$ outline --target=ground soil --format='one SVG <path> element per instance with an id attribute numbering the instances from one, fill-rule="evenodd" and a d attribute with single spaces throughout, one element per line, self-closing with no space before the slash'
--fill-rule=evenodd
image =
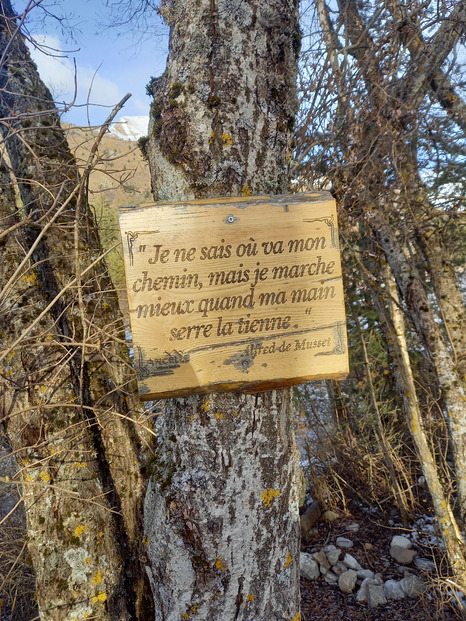
<path id="1" fill-rule="evenodd" d="M 441 549 L 436 543 L 435 534 L 419 529 L 414 520 L 412 529 L 407 530 L 403 529 L 395 512 L 383 513 L 376 507 L 366 507 L 359 503 L 353 502 L 349 508 L 348 512 L 332 522 L 320 522 L 309 546 L 304 547 L 303 551 L 311 553 L 320 549 L 327 544 L 335 544 L 337 536 L 343 536 L 353 540 L 354 546 L 349 551 L 359 562 L 364 569 L 370 569 L 376 573 L 380 572 L 385 580 L 392 579 L 398 580 L 404 577 L 406 571 L 417 574 L 427 581 L 427 591 L 423 596 L 395 601 L 391 600 L 386 605 L 371 609 L 366 603 L 359 603 L 356 599 L 357 587 L 353 594 L 343 594 L 337 584 L 328 584 L 321 578 L 314 580 L 301 579 L 301 591 L 302 621 L 457 621 L 462 618 L 449 593 L 443 580 L 439 579 L 439 575 L 431 576 L 418 572 L 413 566 L 405 567 L 399 565 L 389 556 L 390 542 L 394 535 L 406 535 L 415 538 L 418 555 L 435 561 L 440 573 L 446 576 L 447 568 Z M 347 526 L 355 523 L 360 524 L 359 532 L 349 532 Z M 368 550 L 364 549 L 373 546 Z"/>
<path id="2" fill-rule="evenodd" d="M 395 511 L 382 513 L 377 507 L 367 507 L 358 502 L 348 504 L 348 511 L 331 522 L 319 522 L 309 545 L 302 550 L 310 553 L 320 550 L 325 544 L 335 544 L 338 536 L 344 536 L 353 541 L 354 545 L 349 551 L 363 567 L 382 574 L 384 579 L 401 579 L 406 571 L 421 574 L 412 567 L 402 567 L 392 560 L 389 553 L 391 539 L 395 535 L 406 535 L 415 540 L 419 556 L 434 560 L 442 577 L 447 577 L 447 566 L 440 547 L 433 534 L 414 527 L 408 530 L 403 529 Z M 322 578 L 314 580 L 301 579 L 301 621 L 457 621 L 462 618 L 452 601 L 444 580 L 437 575 L 430 577 L 422 574 L 428 586 L 426 593 L 421 597 L 392 601 L 383 606 L 372 609 L 365 603 L 359 603 L 356 599 L 356 592 L 349 595 L 342 593 L 336 584 L 327 584 Z M 0 584 L 14 600 L 15 613 L 10 617 L 9 610 L 10 600 L 6 597 L 2 611 L 1 598 L 7 594 L 0 592 L 0 621 L 27 621 L 38 618 L 34 603 L 35 584 L 33 575 L 23 547 L 24 526 L 19 525 L 1 529 L 0 535 Z M 347 527 L 356 522 L 360 527 L 358 532 L 352 532 Z M 6 574 L 10 576 L 10 585 L 1 584 Z"/>

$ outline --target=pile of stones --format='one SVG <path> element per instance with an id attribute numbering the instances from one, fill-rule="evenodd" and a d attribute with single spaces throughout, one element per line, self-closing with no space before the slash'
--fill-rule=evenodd
<path id="1" fill-rule="evenodd" d="M 345 537 L 337 537 L 335 545 L 329 544 L 312 553 L 301 552 L 300 563 L 301 577 L 311 580 L 321 578 L 328 583 L 337 585 L 343 593 L 350 594 L 356 591 L 356 599 L 360 602 L 366 602 L 371 607 L 384 605 L 391 599 L 397 600 L 407 597 L 416 597 L 425 591 L 427 587 L 426 583 L 417 575 L 406 570 L 404 578 L 397 580 L 384 580 L 382 574 L 363 568 L 354 556 L 348 552 L 353 546 L 353 542 Z M 390 550 L 390 556 L 399 564 L 405 566 L 413 564 L 418 570 L 430 572 L 435 570 L 435 564 L 430 560 L 417 557 L 417 552 L 412 547 L 412 543 L 408 538 L 401 536 L 394 536 L 391 541 Z M 359 528 L 358 524 L 349 525 L 348 530 L 356 532 Z"/>

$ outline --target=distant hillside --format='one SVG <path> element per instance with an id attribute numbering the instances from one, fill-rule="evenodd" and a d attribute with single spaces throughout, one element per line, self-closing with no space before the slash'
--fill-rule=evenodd
<path id="1" fill-rule="evenodd" d="M 125 204 L 133 204 L 151 201 L 149 169 L 137 145 L 137 140 L 123 139 L 112 133 L 108 133 L 103 137 L 98 150 L 98 157 L 96 169 L 91 175 L 90 182 L 91 202 L 102 194 L 109 203 Z M 91 149 L 96 139 L 97 130 L 70 125 L 63 123 L 69 143 L 79 165 L 84 166 L 87 161 Z"/>
<path id="2" fill-rule="evenodd" d="M 148 163 L 143 159 L 136 140 L 123 139 L 108 133 L 103 137 L 98 149 L 98 157 L 95 169 L 91 174 L 89 184 L 89 202 L 94 207 L 103 245 L 106 250 L 121 241 L 118 223 L 118 206 L 152 201 Z M 80 167 L 84 167 L 86 163 L 98 132 L 92 129 L 63 124 L 70 147 Z M 121 294 L 120 299 L 124 298 L 124 272 L 121 249 L 120 247 L 108 255 L 108 262 L 114 284 Z"/>

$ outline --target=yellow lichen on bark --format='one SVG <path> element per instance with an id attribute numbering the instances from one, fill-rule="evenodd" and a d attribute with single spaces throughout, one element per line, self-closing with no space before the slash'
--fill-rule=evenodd
<path id="1" fill-rule="evenodd" d="M 280 495 L 280 491 L 279 490 L 275 490 L 271 488 L 272 489 L 264 490 L 264 491 L 260 496 L 261 500 L 262 498 L 262 503 L 268 508 L 269 508 L 272 501 L 272 500 Z"/>
<path id="2" fill-rule="evenodd" d="M 292 561 L 292 558 L 290 553 L 288 552 L 287 558 L 283 567 L 284 570 L 288 568 Z"/>
<path id="3" fill-rule="evenodd" d="M 102 576 L 100 570 L 98 570 L 96 574 L 92 580 L 93 583 L 97 585 L 97 584 L 102 583 Z"/>
<path id="4" fill-rule="evenodd" d="M 222 139 L 224 147 L 231 146 L 233 141 L 232 138 L 233 137 L 229 134 L 223 133 L 221 137 L 222 137 Z"/>
<path id="5" fill-rule="evenodd" d="M 85 525 L 79 525 L 75 528 L 75 532 L 74 530 L 76 536 L 79 537 L 87 530 L 87 526 Z"/>
<path id="6" fill-rule="evenodd" d="M 222 561 L 221 557 L 218 557 L 217 562 L 216 560 L 215 566 L 222 571 L 226 571 L 226 567 L 224 567 Z"/>

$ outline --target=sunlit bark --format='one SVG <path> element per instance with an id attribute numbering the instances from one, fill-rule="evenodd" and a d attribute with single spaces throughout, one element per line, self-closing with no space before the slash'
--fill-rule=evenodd
<path id="1" fill-rule="evenodd" d="M 434 508 L 442 534 L 450 565 L 458 582 L 463 589 L 466 585 L 466 551 L 461 531 L 450 505 L 449 498 L 445 495 L 438 468 L 428 442 L 417 395 L 416 385 L 413 376 L 406 339 L 404 319 L 400 306 L 396 284 L 390 272 L 387 268 L 384 275 L 387 289 L 388 310 L 391 322 L 391 336 L 389 343 L 394 359 L 397 365 L 398 377 L 397 384 L 401 393 L 408 418 L 409 428 L 416 447 L 423 474 L 430 492 Z"/>
<path id="2" fill-rule="evenodd" d="M 11 178 L 18 187 L 18 204 L 7 201 L 2 204 L 2 238 L 8 250 L 0 284 L 2 336 L 1 364 L 1 417 L 21 466 L 29 548 L 37 578 L 37 596 L 42 618 L 54 620 L 91 618 L 119 620 L 145 618 L 143 589 L 144 575 L 138 559 L 141 545 L 141 502 L 144 489 L 140 470 L 144 462 L 144 451 L 134 418 L 133 378 L 116 297 L 108 277 L 94 223 L 72 155 L 69 150 L 50 94 L 41 81 L 20 34 L 13 37 L 17 24 L 9 1 L 0 1 L 0 54 L 5 55 L 0 77 L 1 132 L 11 167 Z"/>

